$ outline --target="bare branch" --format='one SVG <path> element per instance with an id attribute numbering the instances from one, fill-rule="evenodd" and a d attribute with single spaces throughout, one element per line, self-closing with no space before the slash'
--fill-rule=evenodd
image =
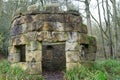
<path id="1" fill-rule="evenodd" d="M 95 20 L 99 27 L 100 27 L 100 24 L 99 23 L 91 13 L 91 17 Z M 102 29 L 102 31 L 107 38 L 107 41 L 109 37 L 108 36 L 106 33 L 103 29 L 104 28 L 100 28 Z"/>
<path id="2" fill-rule="evenodd" d="M 106 25 L 108 22 L 107 21 L 105 11 L 106 13 L 104 5 L 104 1 L 102 0 L 102 5 L 104 18 Z M 105 31 L 106 34 L 108 30 L 108 29 L 107 25 L 106 27 L 107 27 Z"/>
<path id="3" fill-rule="evenodd" d="M 79 1 L 84 3 L 86 1 L 84 0 L 76 0 L 74 1 Z"/>

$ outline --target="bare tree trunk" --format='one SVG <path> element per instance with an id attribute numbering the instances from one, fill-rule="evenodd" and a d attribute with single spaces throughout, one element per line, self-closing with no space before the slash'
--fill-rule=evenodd
<path id="1" fill-rule="evenodd" d="M 99 0 L 97 0 L 98 10 L 99 18 L 100 26 L 99 24 L 101 33 L 102 44 L 103 52 L 106 59 L 107 57 L 105 49 L 105 46 L 103 34 L 102 27 L 101 16 L 100 11 Z"/>
<path id="2" fill-rule="evenodd" d="M 0 0 L 0 18 L 2 14 L 2 6 L 3 2 L 4 1 Z"/>
<path id="3" fill-rule="evenodd" d="M 65 3 L 68 11 L 68 3 L 67 5 L 68 0 L 65 0 Z"/>
<path id="4" fill-rule="evenodd" d="M 85 4 L 86 8 L 85 10 L 86 12 L 87 22 L 88 30 L 88 34 L 92 35 L 92 31 L 91 22 L 90 12 L 89 7 L 90 0 L 85 0 Z"/>
<path id="5" fill-rule="evenodd" d="M 108 6 L 110 6 L 108 4 L 108 0 L 106 0 L 106 7 L 107 13 L 107 17 L 108 25 L 107 23 L 109 35 L 109 43 L 110 55 L 111 58 L 114 58 L 113 47 L 112 41 L 112 37 L 111 32 L 112 32 L 110 26 L 110 14 Z"/>
<path id="6" fill-rule="evenodd" d="M 118 45 L 118 33 L 117 28 L 118 30 L 117 25 L 117 17 L 116 4 L 116 0 L 112 0 L 111 3 L 112 1 L 113 9 L 113 25 L 115 33 L 115 50 L 114 54 L 118 54 L 117 53 L 117 51 L 118 47 L 117 49 Z M 118 57 L 116 55 L 114 56 Z"/>

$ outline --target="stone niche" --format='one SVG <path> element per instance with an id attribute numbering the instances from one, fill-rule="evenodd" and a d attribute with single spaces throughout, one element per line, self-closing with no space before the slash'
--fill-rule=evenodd
<path id="1" fill-rule="evenodd" d="M 79 13 L 75 12 L 71 12 L 67 11 L 66 12 L 60 11 L 58 10 L 57 12 L 53 10 L 52 12 L 45 10 L 47 11 L 36 11 L 33 13 L 32 11 L 21 15 L 21 14 L 14 17 L 12 21 L 12 25 L 10 29 L 11 36 L 10 41 L 9 50 L 9 54 L 8 59 L 11 63 L 13 67 L 16 66 L 18 66 L 25 70 L 28 70 L 28 73 L 31 74 L 41 74 L 42 72 L 42 70 L 67 70 L 72 69 L 76 66 L 78 66 L 82 65 L 81 62 L 86 61 L 93 61 L 95 60 L 96 46 L 96 39 L 93 37 L 87 35 L 87 26 L 82 24 L 82 19 Z"/>

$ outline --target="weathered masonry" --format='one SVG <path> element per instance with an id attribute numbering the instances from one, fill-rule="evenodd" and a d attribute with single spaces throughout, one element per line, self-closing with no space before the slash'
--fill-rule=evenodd
<path id="1" fill-rule="evenodd" d="M 77 65 L 80 66 L 82 61 L 87 61 L 85 60 L 91 61 L 95 60 L 96 46 L 96 41 L 94 37 L 91 37 L 87 35 L 87 26 L 82 23 L 82 19 L 79 13 L 77 12 L 72 11 L 68 11 L 64 12 L 65 11 L 60 11 L 58 7 L 54 6 L 50 6 L 45 8 L 47 9 L 44 11 L 33 10 L 29 11 L 28 12 L 23 14 L 23 13 L 18 15 L 13 19 L 11 28 L 10 30 L 11 34 L 9 50 L 9 55 L 8 60 L 11 62 L 12 66 L 19 66 L 25 70 L 28 70 L 28 73 L 33 74 L 41 74 L 42 72 L 42 70 L 64 70 L 64 69 L 68 70 L 73 68 Z"/>

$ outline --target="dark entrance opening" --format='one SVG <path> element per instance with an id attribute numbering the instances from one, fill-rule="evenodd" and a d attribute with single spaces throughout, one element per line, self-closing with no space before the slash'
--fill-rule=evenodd
<path id="1" fill-rule="evenodd" d="M 61 71 L 65 70 L 66 64 L 65 48 L 65 44 L 55 44 L 53 45 L 42 45 L 42 70 L 45 71 Z"/>
<path id="2" fill-rule="evenodd" d="M 26 55 L 25 57 L 26 51 L 25 53 L 26 49 L 25 45 L 18 45 L 20 46 L 16 46 L 17 51 L 20 55 L 20 62 L 25 62 L 26 60 Z"/>

